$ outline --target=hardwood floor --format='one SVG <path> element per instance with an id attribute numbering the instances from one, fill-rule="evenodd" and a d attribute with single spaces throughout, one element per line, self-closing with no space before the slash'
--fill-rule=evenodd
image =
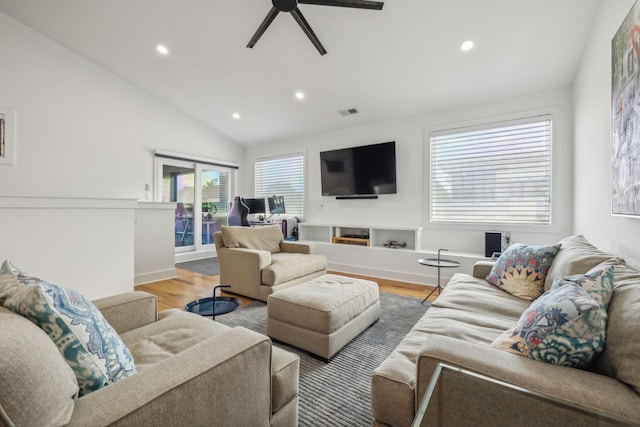
<path id="1" fill-rule="evenodd" d="M 210 276 L 183 269 L 176 269 L 177 273 L 176 278 L 135 286 L 135 290 L 145 291 L 158 296 L 158 309 L 163 310 L 171 308 L 183 309 L 187 303 L 197 299 L 212 296 L 213 287 L 219 285 L 219 275 Z M 432 287 L 386 279 L 363 276 L 345 273 L 336 273 L 342 275 L 376 281 L 381 292 L 388 292 L 415 298 L 423 299 L 431 291 Z M 243 305 L 252 302 L 252 299 L 223 291 L 222 295 L 237 297 L 241 300 Z M 428 300 L 433 301 L 439 295 L 436 291 Z"/>

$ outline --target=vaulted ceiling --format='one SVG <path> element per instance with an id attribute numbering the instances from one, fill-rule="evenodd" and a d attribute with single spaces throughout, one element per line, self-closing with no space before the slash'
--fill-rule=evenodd
<path id="1" fill-rule="evenodd" d="M 245 47 L 273 5 L 270 0 L 132 0 L 0 0 L 1 11 L 243 145 L 278 141 L 384 119 L 424 113 L 538 91 L 572 83 L 599 0 L 386 0 L 382 11 L 304 4 L 297 5 L 328 53 L 321 56 L 290 14 L 281 12 L 252 49 Z M 459 48 L 464 40 L 474 40 L 475 48 L 465 53 Z M 338 111 L 356 107 L 358 114 L 343 116 Z M 168 56 L 155 51 L 159 43 L 169 48 Z M 300 101 L 294 95 L 300 90 L 306 97 Z"/>

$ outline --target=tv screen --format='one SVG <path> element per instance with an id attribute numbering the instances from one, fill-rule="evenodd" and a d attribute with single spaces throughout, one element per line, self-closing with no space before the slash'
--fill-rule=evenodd
<path id="1" fill-rule="evenodd" d="M 382 143 L 320 152 L 322 196 L 359 196 L 385 194 L 396 194 L 396 167 L 395 142 Z"/>
<path id="2" fill-rule="evenodd" d="M 265 206 L 265 198 L 246 198 L 242 200 L 249 209 L 249 214 L 262 214 L 266 213 Z"/>

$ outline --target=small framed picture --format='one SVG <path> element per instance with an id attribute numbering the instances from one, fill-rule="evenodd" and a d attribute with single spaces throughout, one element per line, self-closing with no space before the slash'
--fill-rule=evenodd
<path id="1" fill-rule="evenodd" d="M 0 165 L 15 165 L 16 156 L 15 155 L 15 135 L 16 115 L 14 110 L 3 108 L 0 107 Z"/>

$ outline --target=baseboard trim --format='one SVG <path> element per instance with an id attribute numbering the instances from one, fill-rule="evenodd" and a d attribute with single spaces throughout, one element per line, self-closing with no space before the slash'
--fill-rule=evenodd
<path id="1" fill-rule="evenodd" d="M 170 279 L 177 277 L 177 273 L 175 268 L 166 270 L 148 273 L 139 274 L 134 276 L 134 285 L 140 285 L 153 282 Z"/>
<path id="2" fill-rule="evenodd" d="M 210 249 L 212 250 L 207 250 L 187 252 L 177 253 L 175 255 L 175 263 L 179 263 L 209 258 L 213 257 L 217 257 L 217 253 L 215 249 Z"/>
<path id="3" fill-rule="evenodd" d="M 380 278 L 416 284 L 428 286 L 432 286 L 437 280 L 437 275 L 433 275 L 429 274 L 425 271 L 426 274 L 418 274 L 389 270 L 381 269 L 337 263 L 329 262 L 328 265 L 328 270 L 347 273 Z M 443 283 L 447 283 L 443 280 L 449 279 L 442 276 Z"/>

